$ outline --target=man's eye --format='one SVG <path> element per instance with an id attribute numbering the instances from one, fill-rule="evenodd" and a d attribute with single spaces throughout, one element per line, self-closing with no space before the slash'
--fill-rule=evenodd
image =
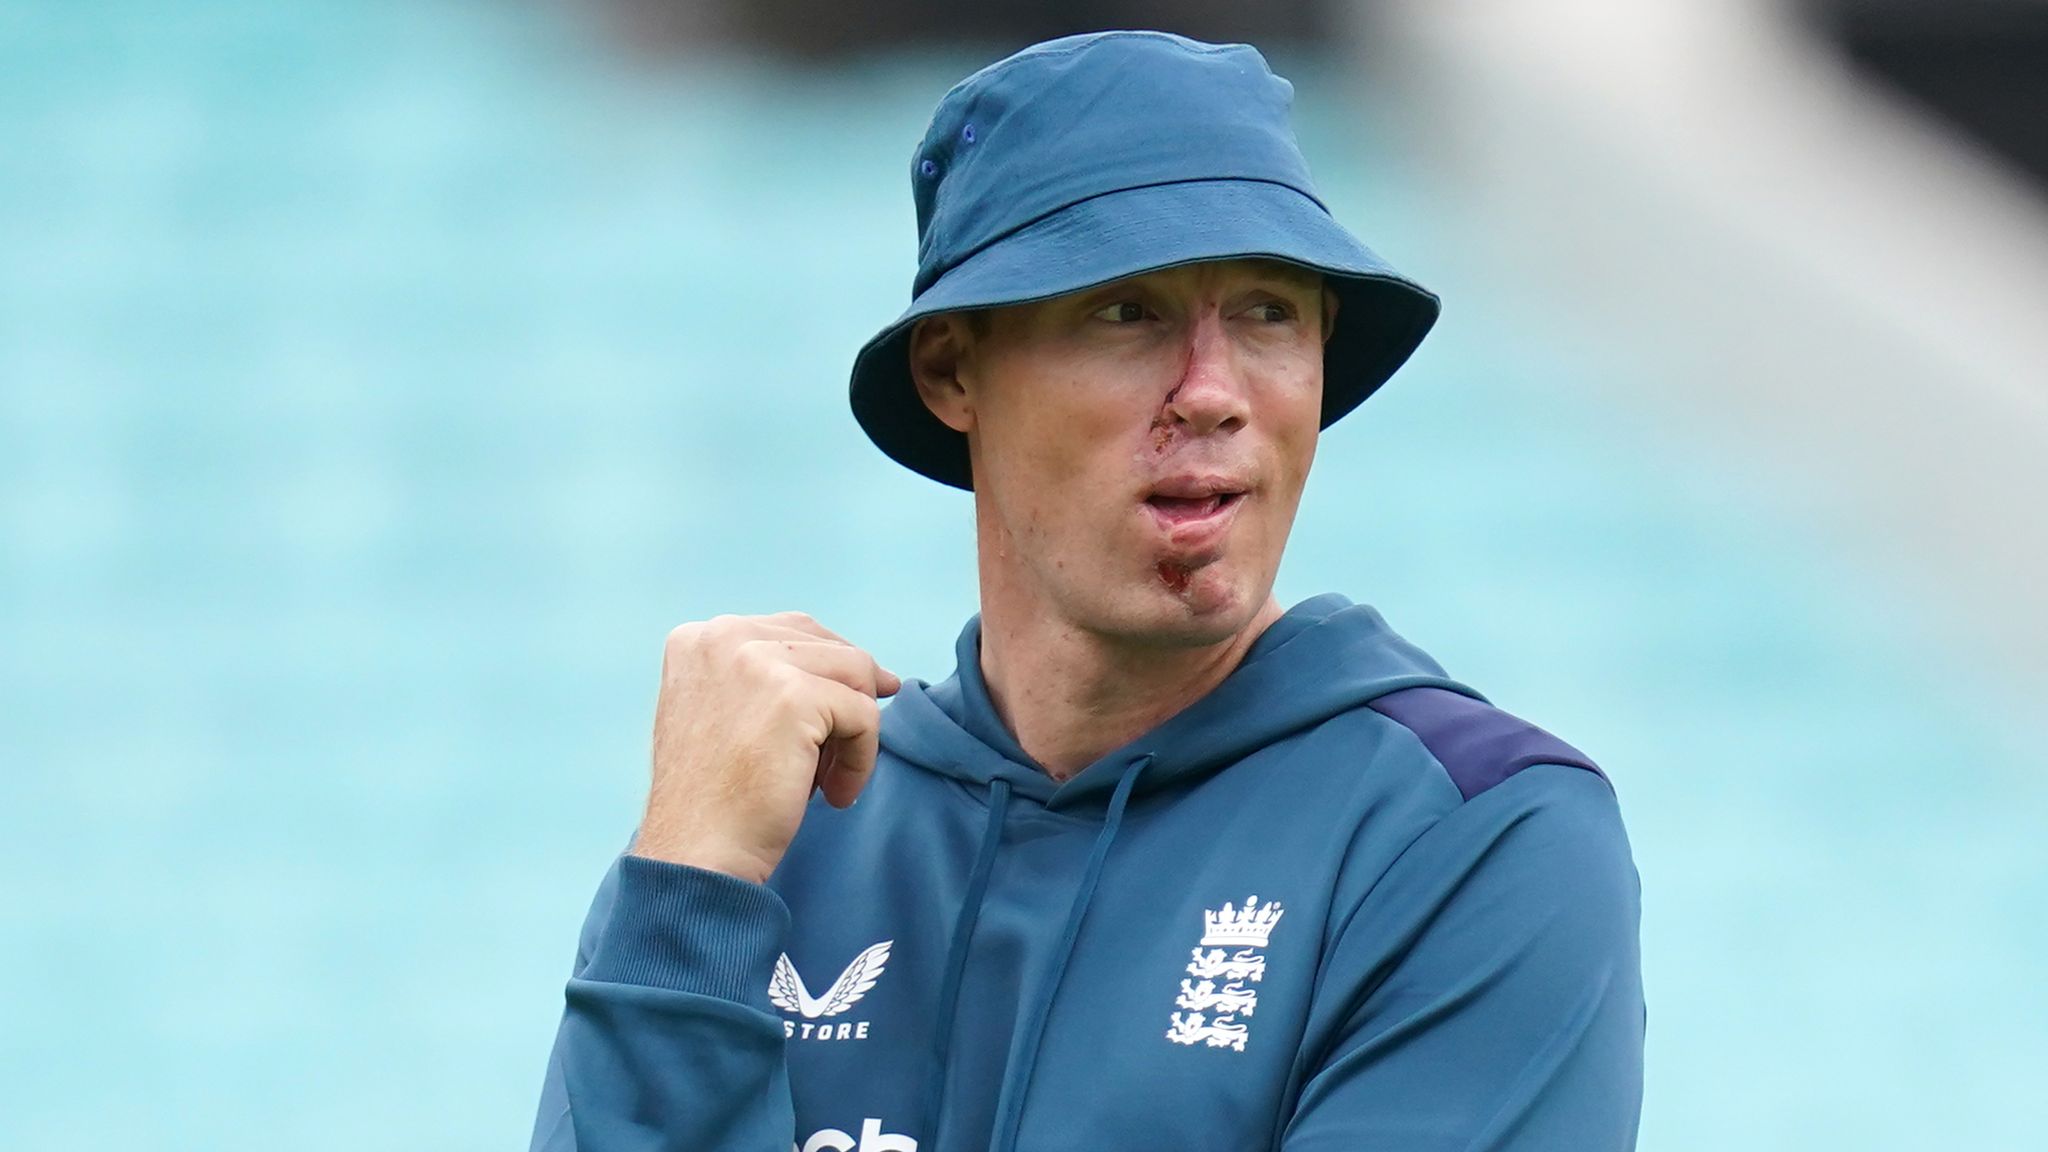
<path id="1" fill-rule="evenodd" d="M 1121 301 L 1107 305 L 1093 313 L 1094 317 L 1114 323 L 1134 323 L 1145 319 L 1145 308 L 1135 301 Z"/>
<path id="2" fill-rule="evenodd" d="M 1277 301 L 1268 301 L 1255 306 L 1253 312 L 1257 318 L 1269 322 L 1283 323 L 1294 319 L 1294 311 L 1291 305 Z"/>

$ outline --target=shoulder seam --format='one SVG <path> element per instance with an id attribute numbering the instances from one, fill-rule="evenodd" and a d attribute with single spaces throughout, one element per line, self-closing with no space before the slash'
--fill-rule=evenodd
<path id="1" fill-rule="evenodd" d="M 1550 732 L 1482 700 L 1438 686 L 1418 686 L 1390 692 L 1367 703 L 1370 708 L 1412 732 L 1468 801 L 1535 764 L 1556 764 L 1590 771 L 1612 786 L 1612 782 L 1591 759 Z"/>

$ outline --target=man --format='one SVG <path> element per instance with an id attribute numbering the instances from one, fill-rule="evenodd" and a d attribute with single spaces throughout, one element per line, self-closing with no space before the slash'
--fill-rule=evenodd
<path id="1" fill-rule="evenodd" d="M 1405 361 L 1436 317 L 1438 302 L 1330 220 L 1285 122 L 1292 91 L 1251 48 L 1116 31 L 1041 43 L 968 78 L 945 96 L 912 163 L 921 252 L 911 308 L 857 357 L 851 403 L 870 438 L 901 464 L 974 493 L 982 611 L 960 634 L 955 675 L 937 685 L 898 679 L 845 639 L 800 613 L 684 625 L 668 638 L 653 743 L 653 782 L 638 834 L 604 879 L 585 926 L 537 1119 L 534 1149 L 880 1152 L 1046 1149 L 1625 1149 L 1635 1142 L 1644 1020 L 1637 948 L 1638 884 L 1612 790 L 1584 756 L 1455 680 L 1368 607 L 1325 594 L 1283 611 L 1270 592 L 1321 428 L 1356 406 Z"/>

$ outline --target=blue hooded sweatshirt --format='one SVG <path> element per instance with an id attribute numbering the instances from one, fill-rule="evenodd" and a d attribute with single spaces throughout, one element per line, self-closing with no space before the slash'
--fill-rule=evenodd
<path id="1" fill-rule="evenodd" d="M 584 927 L 530 1147 L 558 1152 L 986 1152 L 1169 1149 L 1205 1152 L 1632 1148 L 1638 1120 L 1645 1018 L 1638 952 L 1639 885 L 1613 791 L 1589 759 L 1551 735 L 1496 708 L 1390 629 L 1375 609 L 1329 594 L 1299 604 L 1259 636 L 1238 668 L 1199 702 L 1061 783 L 1033 764 L 995 714 L 980 673 L 978 616 L 959 635 L 956 674 L 935 686 L 910 680 L 884 712 L 879 765 L 857 804 L 839 811 L 815 795 L 788 853 L 766 883 L 623 854 L 604 877 Z"/>

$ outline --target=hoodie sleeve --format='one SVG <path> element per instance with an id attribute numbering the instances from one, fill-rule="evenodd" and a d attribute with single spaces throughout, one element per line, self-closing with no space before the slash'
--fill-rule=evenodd
<path id="1" fill-rule="evenodd" d="M 1645 1016 L 1638 947 L 1640 886 L 1613 793 L 1603 778 L 1578 768 L 1541 763 L 1460 805 L 1416 841 L 1378 881 L 1334 940 L 1327 982 L 1331 1039 L 1307 1076 L 1280 1146 L 1287 1152 L 1334 1152 L 1369 1147 L 1417 1152 L 1569 1150 L 1573 1152 L 1623 1152 L 1634 1147 L 1641 1100 Z"/>
<path id="2" fill-rule="evenodd" d="M 615 861 L 601 883 L 584 924 L 563 1015 L 545 1075 L 530 1148 L 534 1152 L 655 1152 L 714 1149 L 742 1152 L 788 1152 L 795 1126 L 784 1051 L 784 1028 L 766 999 L 773 966 L 789 927 L 788 909 L 773 890 L 722 873 L 625 854 Z"/>

